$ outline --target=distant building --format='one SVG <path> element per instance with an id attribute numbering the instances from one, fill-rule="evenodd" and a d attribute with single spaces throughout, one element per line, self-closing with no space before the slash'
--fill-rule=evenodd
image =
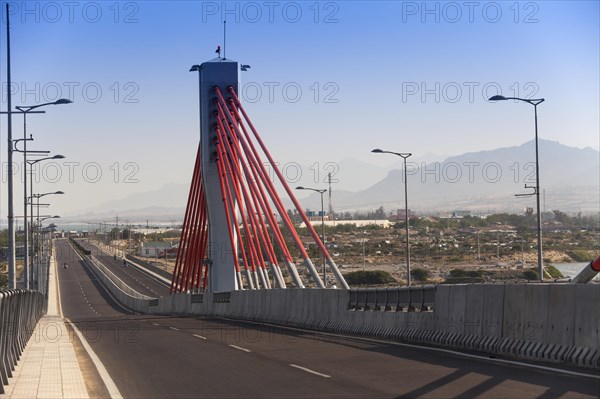
<path id="1" fill-rule="evenodd" d="M 383 219 L 381 220 L 335 220 L 333 221 L 325 220 L 324 223 L 325 226 L 348 225 L 354 225 L 357 227 L 362 227 L 372 225 L 382 226 L 384 228 L 390 228 L 392 224 L 389 220 Z M 319 227 L 321 224 L 320 218 L 319 220 L 310 220 L 312 226 Z M 306 224 L 304 222 L 299 225 L 300 228 L 305 228 Z"/>
<path id="2" fill-rule="evenodd" d="M 159 242 L 143 242 L 138 251 L 138 255 L 142 257 L 157 257 L 167 251 L 171 249 L 171 243 L 166 241 L 162 242 L 158 241 Z"/>
<path id="3" fill-rule="evenodd" d="M 398 209 L 395 214 L 392 210 L 392 212 L 390 212 L 389 219 L 397 221 L 401 221 L 405 220 L 406 216 L 406 210 L 404 209 Z M 415 214 L 409 209 L 408 208 L 408 213 L 409 219 L 415 217 Z"/>
<path id="4" fill-rule="evenodd" d="M 451 212 L 451 217 L 454 218 L 462 218 L 467 216 L 471 216 L 471 211 L 469 210 L 455 210 Z"/>

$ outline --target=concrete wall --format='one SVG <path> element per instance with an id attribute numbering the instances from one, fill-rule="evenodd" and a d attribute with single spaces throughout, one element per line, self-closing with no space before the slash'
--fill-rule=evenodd
<path id="1" fill-rule="evenodd" d="M 193 294 L 182 294 L 156 299 L 133 297 L 96 268 L 100 279 L 117 299 L 127 307 L 138 312 L 164 315 L 187 314 L 235 318 L 333 332 L 371 336 L 408 342 L 437 344 L 459 349 L 469 349 L 518 358 L 573 364 L 585 367 L 600 369 L 600 284 L 468 284 L 386 289 L 341 290 L 323 289 L 281 289 Z"/>

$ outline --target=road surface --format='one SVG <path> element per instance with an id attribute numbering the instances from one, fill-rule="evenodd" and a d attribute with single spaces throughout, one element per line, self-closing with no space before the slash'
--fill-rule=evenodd
<path id="1" fill-rule="evenodd" d="M 525 365 L 500 364 L 490 360 L 479 360 L 427 349 L 399 346 L 388 342 L 336 336 L 221 319 L 145 316 L 132 314 L 118 306 L 94 279 L 72 249 L 67 240 L 57 240 L 57 264 L 69 264 L 68 269 L 58 268 L 59 286 L 63 315 L 75 324 L 103 364 L 124 398 L 363 398 L 427 397 L 434 398 L 469 397 L 514 398 L 599 397 L 600 381 L 593 378 L 531 368 Z M 95 372 L 87 372 L 91 385 L 99 385 Z"/>

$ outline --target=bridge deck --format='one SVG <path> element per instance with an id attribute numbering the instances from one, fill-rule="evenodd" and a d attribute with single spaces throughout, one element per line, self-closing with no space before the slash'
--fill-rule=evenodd
<path id="1" fill-rule="evenodd" d="M 523 364 L 501 364 L 481 358 L 460 356 L 446 351 L 398 345 L 392 342 L 330 335 L 253 323 L 206 318 L 145 316 L 132 314 L 115 303 L 78 258 L 65 240 L 58 240 L 57 263 L 69 263 L 69 269 L 58 268 L 63 313 L 86 338 L 87 343 L 107 371 L 106 375 L 89 373 L 89 381 L 96 385 L 101 379 L 105 386 L 104 393 L 89 396 L 106 396 L 109 391 L 115 396 L 155 398 L 202 397 L 245 397 L 275 398 L 320 397 L 379 398 L 404 396 L 413 397 L 503 397 L 507 398 L 548 397 L 597 397 L 600 387 L 599 378 L 568 374 L 550 369 L 543 370 L 530 368 Z M 44 369 L 44 376 L 51 371 Z"/>

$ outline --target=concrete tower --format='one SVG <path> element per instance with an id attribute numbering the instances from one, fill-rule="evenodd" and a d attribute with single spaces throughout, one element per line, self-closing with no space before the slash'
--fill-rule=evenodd
<path id="1" fill-rule="evenodd" d="M 210 262 L 209 273 L 209 290 L 213 292 L 231 291 L 238 289 L 234 264 L 233 251 L 226 221 L 226 213 L 222 198 L 215 155 L 217 150 L 215 145 L 216 133 L 214 126 L 217 121 L 215 116 L 216 112 L 214 87 L 218 86 L 226 99 L 230 85 L 238 92 L 238 87 L 240 66 L 237 62 L 220 58 L 216 58 L 200 65 L 200 96 L 201 134 L 202 176 L 204 184 L 208 213 L 208 258 Z"/>

